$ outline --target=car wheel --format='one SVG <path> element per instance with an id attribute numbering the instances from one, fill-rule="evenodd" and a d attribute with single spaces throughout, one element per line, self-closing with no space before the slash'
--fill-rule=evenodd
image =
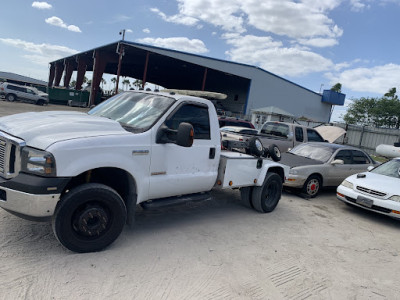
<path id="1" fill-rule="evenodd" d="M 274 173 L 267 173 L 266 177 L 262 186 L 257 186 L 253 188 L 252 196 L 251 198 L 254 209 L 262 213 L 267 213 L 273 211 L 277 205 L 281 197 L 282 189 L 282 179 L 278 174 Z"/>
<path id="2" fill-rule="evenodd" d="M 302 192 L 306 194 L 310 197 L 312 198 L 316 197 L 320 190 L 321 186 L 321 179 L 319 176 L 315 175 L 311 175 L 306 181 L 303 186 Z"/>
<path id="3" fill-rule="evenodd" d="M 120 234 L 126 221 L 127 215 L 126 207 L 122 199 L 116 191 L 106 185 L 94 183 L 89 183 L 74 188 L 62 197 L 56 208 L 52 221 L 53 232 L 61 244 L 68 249 L 75 252 L 92 252 L 101 250 L 111 244 Z"/>
<path id="4" fill-rule="evenodd" d="M 272 159 L 276 162 L 281 160 L 281 154 L 280 150 L 277 145 L 273 144 L 271 144 L 268 148 L 269 154 Z"/>
<path id="5" fill-rule="evenodd" d="M 241 197 L 241 203 L 245 206 L 249 208 L 254 208 L 252 204 L 252 197 L 253 187 L 242 187 L 241 189 L 240 187 Z"/>
<path id="6" fill-rule="evenodd" d="M 44 100 L 40 99 L 35 103 L 38 105 L 43 106 L 45 102 Z"/>
<path id="7" fill-rule="evenodd" d="M 17 100 L 17 99 L 16 95 L 12 94 L 8 94 L 7 96 L 6 94 L 6 100 L 12 102 Z"/>

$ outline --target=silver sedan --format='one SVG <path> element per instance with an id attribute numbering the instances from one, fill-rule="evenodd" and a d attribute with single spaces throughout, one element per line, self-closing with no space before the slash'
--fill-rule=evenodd
<path id="1" fill-rule="evenodd" d="M 315 197 L 322 187 L 337 187 L 347 177 L 353 174 L 366 171 L 368 167 L 377 165 L 377 163 L 365 152 L 357 148 L 350 146 L 326 143 L 305 143 L 297 146 L 287 153 L 282 153 L 281 163 L 290 166 L 290 171 L 287 179 L 284 185 L 286 187 L 300 189 L 307 197 Z"/>

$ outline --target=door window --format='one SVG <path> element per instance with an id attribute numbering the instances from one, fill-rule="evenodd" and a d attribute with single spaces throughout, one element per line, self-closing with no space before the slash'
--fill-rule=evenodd
<path id="1" fill-rule="evenodd" d="M 301 127 L 295 127 L 295 135 L 296 141 L 301 142 L 303 142 L 304 141 L 303 130 Z"/>
<path id="2" fill-rule="evenodd" d="M 353 164 L 369 164 L 370 162 L 370 161 L 366 155 L 362 152 L 357 150 L 352 150 L 353 162 Z"/>
<path id="3" fill-rule="evenodd" d="M 185 122 L 189 123 L 193 126 L 194 130 L 194 139 L 210 139 L 210 123 L 209 118 L 208 107 L 206 107 L 190 104 L 186 104 L 178 108 L 178 110 L 173 113 L 173 115 L 166 120 L 165 125 L 169 128 L 174 130 L 178 129 L 180 123 Z"/>
<path id="4" fill-rule="evenodd" d="M 344 161 L 344 164 L 352 164 L 352 158 L 350 150 L 340 150 L 336 156 L 335 155 L 335 159 L 339 159 Z"/>
<path id="5" fill-rule="evenodd" d="M 323 138 L 314 130 L 312 129 L 307 129 L 307 133 L 308 141 L 320 142 L 324 142 Z"/>

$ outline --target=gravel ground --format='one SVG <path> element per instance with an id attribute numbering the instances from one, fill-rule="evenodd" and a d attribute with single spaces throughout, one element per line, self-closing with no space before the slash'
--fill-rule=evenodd
<path id="1" fill-rule="evenodd" d="M 63 248 L 54 237 L 50 223 L 37 223 L 20 219 L 0 209 L 0 299 L 249 299 L 399 299 L 400 291 L 398 280 L 400 273 L 399 239 L 400 221 L 345 205 L 336 199 L 334 190 L 323 191 L 317 198 L 309 200 L 284 192 L 281 201 L 273 213 L 261 214 L 241 206 L 239 192 L 214 190 L 210 201 L 148 211 L 138 210 L 134 226 L 126 227 L 115 243 L 101 253 L 75 254 Z M 51 105 L 43 107 L 26 104 L 0 101 L 0 116 L 25 111 L 72 109 L 82 111 L 86 109 Z"/>

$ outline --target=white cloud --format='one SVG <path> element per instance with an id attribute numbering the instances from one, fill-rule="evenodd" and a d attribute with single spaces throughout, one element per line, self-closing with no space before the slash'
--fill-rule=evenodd
<path id="1" fill-rule="evenodd" d="M 26 52 L 23 57 L 34 63 L 46 66 L 49 62 L 68 56 L 73 55 L 79 51 L 64 46 L 47 44 L 46 43 L 38 44 L 17 39 L 8 39 L 0 38 L 0 42 L 7 45 L 15 47 L 21 49 Z"/>
<path id="2" fill-rule="evenodd" d="M 359 12 L 365 9 L 370 7 L 370 5 L 362 2 L 366 2 L 362 0 L 350 0 L 351 10 L 354 11 Z"/>
<path id="3" fill-rule="evenodd" d="M 178 24 L 186 25 L 188 26 L 192 26 L 197 24 L 199 20 L 193 17 L 182 15 L 178 15 L 168 16 L 157 8 L 151 8 L 151 11 L 159 15 L 164 21 L 173 23 Z"/>
<path id="4" fill-rule="evenodd" d="M 400 69 L 400 65 L 390 63 L 385 65 L 372 67 L 373 68 L 358 68 L 346 70 L 337 75 L 331 74 L 325 75 L 333 82 L 340 82 L 344 88 L 349 89 L 353 91 L 366 93 L 367 92 L 381 94 L 381 95 L 387 92 L 390 88 L 395 87 L 399 88 Z"/>
<path id="5" fill-rule="evenodd" d="M 67 30 L 75 32 L 81 32 L 80 28 L 74 25 L 67 25 L 62 19 L 55 16 L 45 19 L 45 22 L 51 25 L 56 26 L 67 29 Z"/>
<path id="6" fill-rule="evenodd" d="M 129 29 L 126 29 L 126 33 L 133 33 L 133 30 Z"/>
<path id="7" fill-rule="evenodd" d="M 197 39 L 189 39 L 185 37 L 173 37 L 169 38 L 148 38 L 138 39 L 137 42 L 166 48 L 173 49 L 185 52 L 194 53 L 205 53 L 209 51 L 201 40 Z"/>
<path id="8" fill-rule="evenodd" d="M 288 48 L 283 46 L 282 42 L 275 41 L 270 37 L 262 37 L 250 35 L 242 36 L 235 34 L 225 34 L 224 37 L 233 48 L 225 53 L 232 59 L 231 60 L 248 64 L 257 65 L 270 72 L 283 76 L 298 76 L 316 72 L 326 71 L 334 65 L 331 61 L 317 54 L 301 48 L 295 47 Z"/>
<path id="9" fill-rule="evenodd" d="M 297 1 L 285 0 L 272 0 L 266 1 L 244 0 L 178 0 L 178 14 L 172 16 L 168 16 L 157 8 L 151 10 L 162 17 L 164 21 L 193 26 L 197 24 L 200 20 L 218 27 L 227 32 L 233 32 L 242 33 L 246 32 L 246 27 L 251 26 L 262 31 L 301 40 L 311 45 L 315 44 L 319 47 L 336 44 L 335 39 L 339 38 L 343 33 L 342 29 L 338 27 L 328 15 L 329 11 L 337 7 L 344 0 L 301 0 Z"/>
<path id="10" fill-rule="evenodd" d="M 331 47 L 338 44 L 338 42 L 336 39 L 332 38 L 313 38 L 309 39 L 299 39 L 298 42 L 303 45 L 309 46 L 322 48 L 323 47 Z"/>
<path id="11" fill-rule="evenodd" d="M 150 29 L 146 28 L 142 30 L 143 32 L 148 34 L 149 32 L 150 34 Z"/>
<path id="12" fill-rule="evenodd" d="M 32 7 L 34 8 L 41 9 L 51 9 L 52 7 L 52 5 L 46 2 L 40 2 L 36 1 L 32 3 Z"/>

